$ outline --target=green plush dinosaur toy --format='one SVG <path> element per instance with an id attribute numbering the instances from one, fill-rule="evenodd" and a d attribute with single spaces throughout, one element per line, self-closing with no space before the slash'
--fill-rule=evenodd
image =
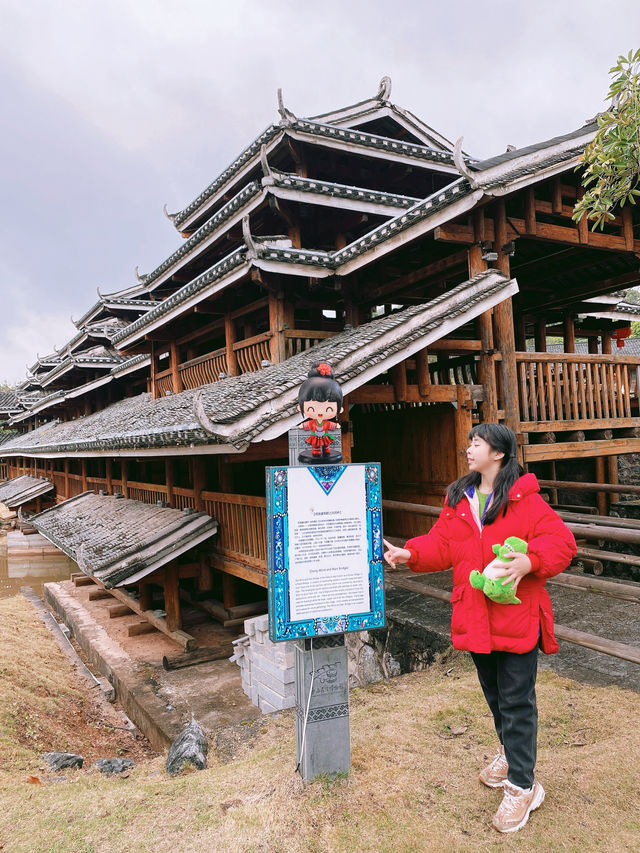
<path id="1" fill-rule="evenodd" d="M 471 586 L 477 589 L 482 589 L 487 597 L 494 602 L 504 604 L 518 604 L 522 603 L 515 595 L 512 582 L 503 583 L 505 577 L 493 578 L 493 563 L 489 563 L 483 573 L 473 569 L 469 578 Z M 517 537 L 508 537 L 502 545 L 494 545 L 492 549 L 497 559 L 503 562 L 507 562 L 513 559 L 514 552 L 527 553 L 527 542 Z"/>

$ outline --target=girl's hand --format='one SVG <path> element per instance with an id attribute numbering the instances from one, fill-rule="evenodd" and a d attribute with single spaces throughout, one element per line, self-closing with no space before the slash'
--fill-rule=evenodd
<path id="1" fill-rule="evenodd" d="M 383 539 L 383 542 L 387 549 L 384 553 L 384 559 L 393 569 L 397 568 L 397 563 L 406 563 L 410 558 L 411 554 L 406 548 L 399 548 L 395 546 Z"/>
<path id="2" fill-rule="evenodd" d="M 531 572 L 532 564 L 527 554 L 517 553 L 509 562 L 503 562 L 497 559 L 493 560 L 489 565 L 493 568 L 492 576 L 497 578 L 502 577 L 507 577 L 509 581 L 513 582 L 513 590 L 515 591 L 521 579 L 527 574 Z"/>

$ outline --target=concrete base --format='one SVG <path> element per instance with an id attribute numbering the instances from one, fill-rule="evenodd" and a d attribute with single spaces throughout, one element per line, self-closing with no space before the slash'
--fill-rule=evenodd
<path id="1" fill-rule="evenodd" d="M 348 772 L 350 768 L 350 730 L 348 673 L 347 654 L 343 635 L 336 635 L 323 638 L 296 641 L 295 653 L 296 679 L 296 729 L 297 765 L 304 780 L 309 781 L 320 775 L 334 775 Z"/>
<path id="2" fill-rule="evenodd" d="M 91 669 L 105 677 L 114 687 L 117 699 L 131 720 L 159 752 L 166 750 L 193 715 L 207 732 L 215 732 L 215 740 L 232 743 L 249 728 L 245 721 L 258 719 L 260 713 L 242 692 L 239 669 L 225 658 L 182 669 L 165 672 L 160 663 L 163 651 L 168 645 L 175 654 L 173 646 L 161 634 L 132 638 L 128 645 L 135 647 L 144 645 L 146 650 L 142 655 L 126 648 L 107 631 L 124 620 L 106 620 L 104 627 L 93 618 L 86 601 L 87 587 L 76 589 L 68 582 L 45 584 L 45 600 L 49 606 L 69 628 L 82 650 Z M 100 608 L 109 604 L 102 600 L 90 603 L 96 617 Z M 152 663 L 149 654 L 150 646 L 159 648 L 157 663 Z M 215 644 L 216 640 L 204 636 L 203 644 Z"/>

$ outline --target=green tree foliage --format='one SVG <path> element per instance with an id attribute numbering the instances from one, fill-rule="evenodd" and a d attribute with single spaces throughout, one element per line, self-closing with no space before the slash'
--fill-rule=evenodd
<path id="1" fill-rule="evenodd" d="M 580 221 L 585 215 L 592 224 L 592 230 L 602 229 L 607 221 L 614 219 L 613 207 L 627 203 L 635 204 L 635 197 L 640 195 L 638 184 L 640 180 L 640 49 L 618 57 L 618 63 L 608 72 L 613 76 L 607 98 L 610 103 L 609 109 L 597 117 L 598 129 L 592 142 L 587 146 L 580 169 L 584 169 L 582 183 L 586 190 L 585 195 L 574 206 L 573 220 Z"/>

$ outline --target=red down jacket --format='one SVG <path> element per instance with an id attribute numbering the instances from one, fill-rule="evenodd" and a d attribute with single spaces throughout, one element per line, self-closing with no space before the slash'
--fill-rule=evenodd
<path id="1" fill-rule="evenodd" d="M 553 616 L 550 598 L 545 588 L 546 580 L 567 568 L 576 552 L 575 539 L 562 520 L 541 498 L 536 475 L 526 474 L 518 479 L 510 490 L 506 514 L 500 513 L 494 522 L 479 529 L 467 497 L 463 497 L 454 510 L 446 502 L 436 523 L 427 534 L 409 540 L 404 546 L 412 553 L 408 565 L 415 572 L 441 571 L 453 566 L 452 617 L 452 642 L 455 648 L 481 653 L 497 650 L 524 653 L 534 648 L 541 632 L 541 649 L 548 654 L 558 652 L 558 646 L 553 630 Z M 470 587 L 469 576 L 473 569 L 482 570 L 494 557 L 491 546 L 503 543 L 508 536 L 516 536 L 526 540 L 533 570 L 521 579 L 517 589 L 521 605 L 507 605 L 495 603 L 488 599 L 481 590 Z"/>

